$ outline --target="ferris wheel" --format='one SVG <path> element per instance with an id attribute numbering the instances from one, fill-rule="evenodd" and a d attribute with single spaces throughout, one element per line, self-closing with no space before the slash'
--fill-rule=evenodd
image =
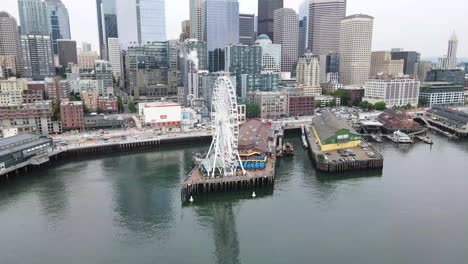
<path id="1" fill-rule="evenodd" d="M 238 117 L 238 108 L 235 89 L 231 81 L 228 77 L 219 77 L 216 81 L 213 90 L 211 119 L 213 140 L 209 149 L 207 159 L 213 162 L 212 166 L 208 172 L 209 177 L 221 176 L 226 177 L 231 176 L 235 176 L 238 166 L 238 164 L 244 175 L 245 173 L 238 151 L 239 124 Z"/>

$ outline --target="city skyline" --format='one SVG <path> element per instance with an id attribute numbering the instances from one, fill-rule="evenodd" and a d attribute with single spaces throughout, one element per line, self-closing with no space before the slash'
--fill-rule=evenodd
<path id="1" fill-rule="evenodd" d="M 375 17 L 373 51 L 388 50 L 392 48 L 401 48 L 418 51 L 422 54 L 422 58 L 434 59 L 446 55 L 447 49 L 447 41 L 454 30 L 458 34 L 460 44 L 458 52 L 458 58 L 468 58 L 468 45 L 463 44 L 467 39 L 463 36 L 468 36 L 468 26 L 464 23 L 463 9 L 457 7 L 464 5 L 463 0 L 446 0 L 443 8 L 434 0 L 426 1 L 424 6 L 415 0 L 408 1 L 396 0 L 388 4 L 366 0 L 349 0 L 347 4 L 347 15 L 362 13 L 371 15 Z M 61 0 L 69 11 L 72 35 L 72 39 L 80 43 L 84 41 L 93 43 L 93 50 L 99 50 L 98 29 L 96 11 L 96 4 L 94 0 L 75 1 L 71 0 Z M 168 39 L 177 39 L 181 33 L 180 25 L 183 20 L 189 19 L 189 1 L 182 0 L 172 1 L 166 0 L 166 29 Z M 240 6 L 240 13 L 257 13 L 257 1 L 239 0 Z M 19 21 L 17 0 L 3 0 L 2 10 L 11 13 Z M 284 0 L 284 6 L 298 10 L 302 0 Z M 437 15 L 437 19 L 427 20 L 430 11 Z M 91 14 L 82 20 L 82 12 Z M 186 3 L 181 9 L 181 2 Z M 403 31 L 406 25 L 408 29 Z"/>

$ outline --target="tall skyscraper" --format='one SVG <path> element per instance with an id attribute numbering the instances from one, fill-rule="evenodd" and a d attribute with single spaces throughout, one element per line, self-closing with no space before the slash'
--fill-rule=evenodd
<path id="1" fill-rule="evenodd" d="M 314 54 L 319 55 L 325 55 L 331 52 L 336 52 L 339 50 L 340 40 L 340 26 L 341 20 L 346 16 L 346 0 L 312 0 L 309 6 L 309 17 L 308 48 L 311 49 Z"/>
<path id="2" fill-rule="evenodd" d="M 236 84 L 237 96 L 244 99 L 246 98 L 248 92 L 256 90 L 259 83 L 262 66 L 261 62 L 262 58 L 262 48 L 257 45 L 252 46 L 242 45 L 231 45 L 226 48 L 226 72 L 229 72 L 232 76 L 236 78 Z"/>
<path id="3" fill-rule="evenodd" d="M 11 68 L 14 74 L 21 74 L 23 69 L 22 56 L 20 37 L 18 29 L 18 25 L 16 19 L 6 12 L 0 12 L 0 67 L 5 68 Z"/>
<path id="4" fill-rule="evenodd" d="M 190 0 L 190 15 L 191 31 L 190 33 L 191 37 L 200 41 L 203 41 L 202 19 L 201 6 L 201 0 Z"/>
<path id="5" fill-rule="evenodd" d="M 97 60 L 95 66 L 95 77 L 97 81 L 100 81 L 99 84 L 100 85 L 99 90 L 99 94 L 106 97 L 109 96 L 114 95 L 113 82 L 113 72 L 111 64 L 107 61 L 99 60 Z"/>
<path id="6" fill-rule="evenodd" d="M 379 74 L 385 74 L 397 77 L 404 72 L 404 60 L 400 59 L 401 60 L 391 60 L 391 51 L 377 51 L 371 53 L 371 66 L 370 77 L 373 78 Z"/>
<path id="7" fill-rule="evenodd" d="M 99 34 L 100 52 L 101 58 L 107 59 L 108 55 L 107 52 L 108 38 L 118 38 L 117 12 L 116 11 L 116 0 L 96 0 L 97 10 L 98 30 Z"/>
<path id="8" fill-rule="evenodd" d="M 24 78 L 31 78 L 35 80 L 42 80 L 46 77 L 55 76 L 54 57 L 52 47 L 52 42 L 50 36 L 40 35 L 21 35 L 21 43 L 23 58 L 24 67 L 23 74 Z"/>
<path id="9" fill-rule="evenodd" d="M 307 35 L 308 29 L 307 31 L 308 25 L 308 17 L 306 16 L 299 19 L 299 25 L 298 52 L 299 52 L 298 55 L 299 57 L 303 55 L 305 52 L 307 48 Z"/>
<path id="10" fill-rule="evenodd" d="M 258 0 L 258 35 L 267 34 L 274 42 L 274 32 L 273 34 L 274 26 L 274 12 L 278 9 L 283 8 L 283 0 Z"/>
<path id="11" fill-rule="evenodd" d="M 417 75 L 419 70 L 418 71 L 420 60 L 420 53 L 413 51 L 404 51 L 401 49 L 392 49 L 391 54 L 392 58 L 390 59 L 395 60 L 404 60 L 404 67 L 403 71 L 405 75 L 415 76 Z"/>
<path id="12" fill-rule="evenodd" d="M 238 0 L 202 0 L 201 4 L 202 20 L 202 28 L 203 38 L 207 45 L 209 70 L 212 72 L 220 71 L 224 70 L 224 48 L 232 44 L 237 44 L 239 41 L 239 5 Z"/>
<path id="13" fill-rule="evenodd" d="M 64 4 L 59 0 L 46 0 L 47 8 L 47 13 L 49 25 L 51 35 L 53 43 L 54 54 L 58 54 L 58 48 L 57 39 L 71 39 L 71 34 L 69 18 L 68 11 Z"/>
<path id="14" fill-rule="evenodd" d="M 264 34 L 259 36 L 254 45 L 259 45 L 262 49 L 262 71 L 268 71 L 276 73 L 281 73 L 281 57 L 282 51 L 281 53 L 282 48 L 280 44 L 273 44 L 268 35 Z"/>
<path id="15" fill-rule="evenodd" d="M 69 62 L 70 63 L 76 64 L 78 63 L 77 54 L 77 50 L 76 41 L 72 40 L 65 40 L 59 39 L 58 41 L 57 39 L 58 48 L 59 64 L 64 68 L 68 67 Z"/>
<path id="16" fill-rule="evenodd" d="M 39 0 L 18 0 L 18 8 L 20 20 L 21 28 L 21 35 L 31 35 L 33 34 L 38 35 L 50 35 L 49 19 L 47 15 L 47 11 L 46 2 Z"/>
<path id="17" fill-rule="evenodd" d="M 448 51 L 446 57 L 442 58 L 439 59 L 439 68 L 444 69 L 456 69 L 457 65 L 457 55 L 458 43 L 458 39 L 454 31 L 448 43 Z"/>
<path id="18" fill-rule="evenodd" d="M 276 44 L 281 44 L 282 48 L 281 68 L 282 72 L 292 72 L 298 58 L 298 46 L 299 30 L 298 15 L 293 9 L 289 8 L 282 8 L 274 11 L 274 38 L 273 42 Z"/>
<path id="19" fill-rule="evenodd" d="M 369 78 L 371 62 L 371 53 L 373 29 L 373 22 L 374 18 L 367 15 L 359 14 L 349 16 L 341 21 L 340 34 L 340 43 L 339 47 L 340 59 L 340 75 L 341 83 L 345 85 L 364 85 Z"/>
<path id="20" fill-rule="evenodd" d="M 191 38 L 191 24 L 190 20 L 183 20 L 181 24 L 181 33 L 179 39 L 180 42 L 182 42 L 186 39 L 187 39 Z"/>
<path id="21" fill-rule="evenodd" d="M 309 51 L 299 58 L 297 65 L 296 74 L 297 81 L 298 87 L 304 90 L 304 95 L 321 95 L 322 91 L 320 85 L 320 68 L 319 57 L 316 55 L 314 55 Z"/>
<path id="22" fill-rule="evenodd" d="M 299 7 L 299 18 L 302 20 L 306 19 L 307 23 L 305 27 L 305 48 L 309 47 L 308 46 L 309 27 L 308 23 L 309 19 L 309 8 L 311 0 L 304 0 Z"/>
<path id="23" fill-rule="evenodd" d="M 118 80 L 122 75 L 122 64 L 121 59 L 122 61 L 120 43 L 118 38 L 109 38 L 108 41 L 109 45 L 108 43 L 109 62 L 112 67 L 113 74 L 116 80 Z"/>
<path id="24" fill-rule="evenodd" d="M 139 43 L 145 43 L 153 41 L 166 41 L 166 33 L 165 10 L 165 0 L 135 0 L 136 2 L 137 23 L 138 39 Z"/>
<path id="25" fill-rule="evenodd" d="M 240 14 L 239 17 L 239 43 L 246 45 L 253 45 L 255 41 L 255 15 L 253 14 Z"/>

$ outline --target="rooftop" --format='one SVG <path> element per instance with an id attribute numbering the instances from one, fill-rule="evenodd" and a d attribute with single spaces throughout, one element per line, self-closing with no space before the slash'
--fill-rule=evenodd
<path id="1" fill-rule="evenodd" d="M 334 115 L 334 114 L 327 110 L 322 112 L 321 116 L 315 116 L 313 119 L 313 126 L 321 140 L 327 139 L 331 137 L 338 131 L 344 129 L 348 130 L 352 133 L 358 134 L 347 122 L 342 119 L 340 119 Z"/>
<path id="2" fill-rule="evenodd" d="M 242 150 L 247 151 L 258 150 L 264 152 L 268 152 L 268 144 L 270 133 L 272 129 L 271 125 L 263 122 L 259 119 L 251 119 L 244 123 L 240 126 L 239 141 L 238 145 L 241 152 Z"/>
<path id="3" fill-rule="evenodd" d="M 449 109 L 448 107 L 440 106 L 436 105 L 427 111 L 430 113 L 449 119 L 463 125 L 468 124 L 468 114 L 458 111 Z"/>

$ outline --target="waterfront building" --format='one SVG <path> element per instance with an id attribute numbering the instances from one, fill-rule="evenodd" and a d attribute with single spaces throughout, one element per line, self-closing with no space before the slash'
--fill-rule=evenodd
<path id="1" fill-rule="evenodd" d="M 0 171 L 6 170 L 20 166 L 25 163 L 29 164 L 38 165 L 49 161 L 49 157 L 48 154 L 53 146 L 53 140 L 49 138 L 34 134 L 28 134 L 21 134 L 6 138 L 0 139 Z"/>
<path id="2" fill-rule="evenodd" d="M 92 51 L 92 47 L 91 43 L 87 42 L 82 42 L 82 45 L 81 52 L 90 52 Z"/>
<path id="3" fill-rule="evenodd" d="M 239 14 L 239 43 L 245 45 L 253 45 L 256 39 L 254 26 L 255 28 L 255 14 Z"/>
<path id="4" fill-rule="evenodd" d="M 80 130 L 84 129 L 84 120 L 83 103 L 80 101 L 70 101 L 67 99 L 63 99 L 60 104 L 60 117 L 62 125 L 62 130 Z"/>
<path id="5" fill-rule="evenodd" d="M 191 21 L 189 20 L 185 20 L 181 22 L 181 31 L 182 29 L 179 39 L 180 42 L 186 41 L 184 40 L 189 39 L 191 38 Z"/>
<path id="6" fill-rule="evenodd" d="M 82 102 L 84 106 L 85 107 L 92 111 L 96 112 L 98 109 L 98 101 L 99 95 L 97 91 L 95 90 L 83 90 L 85 91 L 81 91 L 80 96 Z"/>
<path id="7" fill-rule="evenodd" d="M 264 34 L 274 41 L 274 25 L 275 19 L 274 12 L 279 9 L 283 8 L 283 0 L 258 0 L 258 35 Z"/>
<path id="8" fill-rule="evenodd" d="M 22 55 L 20 37 L 19 33 L 18 26 L 16 19 L 8 13 L 2 11 L 0 14 L 0 67 L 5 68 L 9 68 L 14 75 L 21 75 L 23 70 Z"/>
<path id="9" fill-rule="evenodd" d="M 78 67 L 82 69 L 94 69 L 96 60 L 98 60 L 99 56 L 98 56 L 97 52 L 93 51 L 88 51 L 90 52 L 83 52 L 79 53 L 77 57 L 78 61 Z"/>
<path id="10" fill-rule="evenodd" d="M 264 34 L 259 36 L 255 43 L 257 45 L 262 48 L 262 70 L 269 71 L 277 73 L 281 73 L 281 54 L 282 56 L 281 48 L 282 50 L 281 44 L 273 44 L 268 35 Z"/>
<path id="11" fill-rule="evenodd" d="M 317 140 L 319 146 L 321 151 L 332 151 L 342 149 L 347 149 L 359 147 L 361 143 L 361 137 L 348 123 L 341 119 L 337 118 L 334 114 L 329 111 L 323 111 L 321 115 L 314 118 L 312 126 L 312 132 Z"/>
<path id="12" fill-rule="evenodd" d="M 50 133 L 61 133 L 61 126 L 51 120 L 53 115 L 52 105 L 52 101 L 40 101 L 40 102 L 12 105 L 0 106 L 0 127 L 9 128 L 14 128 L 18 129 L 18 133 L 35 133 L 43 135 L 47 135 Z"/>
<path id="13" fill-rule="evenodd" d="M 122 76 L 122 60 L 120 43 L 118 38 L 109 38 L 108 41 L 108 46 L 109 62 L 112 68 L 113 75 L 116 80 L 119 80 Z"/>
<path id="14" fill-rule="evenodd" d="M 58 102 L 62 99 L 68 99 L 70 95 L 70 83 L 66 80 L 61 80 L 61 79 L 57 77 L 55 78 L 46 78 L 44 79 L 45 85 L 46 96 L 49 100 L 53 100 Z"/>
<path id="15" fill-rule="evenodd" d="M 199 41 L 203 41 L 204 39 L 203 35 L 203 31 L 201 5 L 201 0 L 190 0 L 190 38 L 196 39 Z"/>
<path id="16" fill-rule="evenodd" d="M 97 107 L 99 112 L 110 113 L 117 113 L 118 111 L 118 102 L 116 97 L 99 97 L 97 101 Z"/>
<path id="17" fill-rule="evenodd" d="M 287 91 L 288 97 L 288 117 L 306 116 L 310 116 L 314 115 L 315 111 L 315 96 L 306 95 L 300 89 L 296 90 L 292 89 Z"/>
<path id="18" fill-rule="evenodd" d="M 390 51 L 375 51 L 377 52 L 372 52 L 371 56 L 371 60 L 370 77 L 372 78 L 379 74 L 385 74 L 394 76 L 398 76 L 403 75 L 404 69 L 404 59 L 398 60 L 392 60 L 391 58 L 392 56 Z"/>
<path id="19" fill-rule="evenodd" d="M 259 85 L 260 74 L 262 70 L 262 66 L 261 62 L 262 58 L 262 48 L 257 45 L 250 46 L 244 45 L 230 45 L 225 49 L 226 59 L 225 65 L 226 71 L 236 78 L 237 85 L 236 89 L 238 97 L 245 99 L 248 92 L 255 91 Z"/>
<path id="20" fill-rule="evenodd" d="M 422 84 L 420 94 L 420 98 L 426 100 L 429 107 L 433 107 L 435 105 L 464 105 L 464 89 L 463 85 L 459 85 L 451 83 L 445 82 L 426 82 Z"/>
<path id="21" fill-rule="evenodd" d="M 97 12 L 97 17 L 99 38 L 100 50 L 101 59 L 106 60 L 108 55 L 107 51 L 108 43 L 108 38 L 119 38 L 118 31 L 118 26 L 116 4 L 116 0 L 96 0 Z"/>
<path id="22" fill-rule="evenodd" d="M 0 105 L 8 105 L 21 104 L 23 101 L 23 91 L 27 90 L 27 81 L 24 79 L 17 79 L 13 77 L 7 80 L 0 80 Z"/>
<path id="23" fill-rule="evenodd" d="M 433 124 L 440 127 L 447 128 L 453 132 L 458 136 L 468 136 L 468 114 L 460 111 L 453 110 L 447 107 L 436 105 L 429 109 L 426 113 L 426 118 Z"/>
<path id="24" fill-rule="evenodd" d="M 325 55 L 331 52 L 338 52 L 340 45 L 340 25 L 342 25 L 342 21 L 346 15 L 346 0 L 321 0 L 319 1 L 311 1 L 309 7 L 309 34 L 308 47 L 315 55 Z"/>
<path id="25" fill-rule="evenodd" d="M 299 33 L 298 16 L 294 10 L 290 8 L 282 8 L 274 11 L 274 28 L 273 35 L 274 33 L 273 42 L 276 44 L 280 44 L 282 48 L 281 53 L 281 72 L 292 72 L 298 58 L 298 45 Z"/>
<path id="26" fill-rule="evenodd" d="M 77 52 L 76 41 L 73 40 L 59 39 L 55 41 L 57 42 L 57 53 L 59 57 L 59 65 L 60 65 L 64 68 L 68 68 L 69 63 L 76 64 L 78 63 Z"/>
<path id="27" fill-rule="evenodd" d="M 363 100 L 374 104 L 378 102 L 384 102 L 387 107 L 400 107 L 408 105 L 414 107 L 418 107 L 420 89 L 421 83 L 415 79 L 404 77 L 396 77 L 380 75 L 376 78 L 371 79 L 366 82 L 364 87 L 365 93 Z"/>
<path id="28" fill-rule="evenodd" d="M 345 85 L 363 85 L 368 79 L 370 71 L 373 28 L 373 17 L 359 14 L 346 17 L 346 18 L 341 21 L 340 36 L 340 82 Z"/>
<path id="29" fill-rule="evenodd" d="M 202 0 L 201 4 L 202 20 L 202 27 L 203 39 L 207 44 L 209 72 L 224 71 L 225 69 L 225 61 L 224 48 L 232 44 L 237 44 L 239 41 L 239 5 L 238 0 Z"/>
<path id="30" fill-rule="evenodd" d="M 298 48 L 298 57 L 301 57 L 306 52 L 307 46 L 307 41 L 308 23 L 307 16 L 303 17 L 300 16 L 299 24 Z"/>
<path id="31" fill-rule="evenodd" d="M 96 60 L 95 71 L 95 78 L 97 81 L 101 81 L 103 82 L 98 83 L 102 85 L 99 90 L 99 94 L 103 96 L 109 96 L 114 95 L 113 78 L 113 69 L 111 65 L 108 61 L 98 60 L 97 62 Z"/>
<path id="32" fill-rule="evenodd" d="M 143 45 L 129 46 L 126 56 L 126 78 L 128 93 L 134 96 L 136 100 L 144 99 L 153 100 L 169 97 L 173 98 L 177 98 L 177 69 L 170 69 L 170 54 L 169 43 L 167 42 L 153 42 Z"/>
<path id="33" fill-rule="evenodd" d="M 297 83 L 298 87 L 304 90 L 304 95 L 322 95 L 322 90 L 320 84 L 320 68 L 319 57 L 315 55 L 309 51 L 299 58 L 297 65 L 296 75 Z"/>
<path id="34" fill-rule="evenodd" d="M 419 70 L 420 57 L 421 57 L 420 53 L 413 51 L 404 51 L 401 49 L 392 49 L 391 54 L 391 59 L 394 60 L 404 60 L 404 66 L 403 71 L 404 75 L 408 75 L 413 78 L 418 74 Z"/>
<path id="35" fill-rule="evenodd" d="M 282 118 L 287 116 L 288 110 L 288 94 L 281 92 L 270 92 L 256 91 L 248 93 L 247 98 L 247 102 L 256 104 L 260 107 L 261 113 L 261 119 L 277 119 Z"/>
<path id="36" fill-rule="evenodd" d="M 182 106 L 178 104 L 170 102 L 162 102 L 138 103 L 138 113 L 140 116 L 142 123 L 148 126 L 161 127 L 175 127 L 181 125 L 182 117 Z"/>
<path id="37" fill-rule="evenodd" d="M 50 34 L 52 38 L 53 48 L 54 54 L 59 54 L 59 49 L 58 45 L 57 40 L 61 39 L 65 39 L 67 40 L 71 39 L 71 32 L 70 27 L 69 16 L 68 11 L 64 4 L 59 0 L 45 0 L 47 8 L 47 17 L 49 25 L 50 30 Z M 76 42 L 75 44 L 75 50 L 76 48 Z"/>
<path id="38" fill-rule="evenodd" d="M 464 86 L 465 82 L 465 72 L 459 69 L 432 69 L 427 73 L 426 80 L 428 82 L 446 82 L 458 85 Z"/>
<path id="39" fill-rule="evenodd" d="M 42 80 L 47 77 L 54 76 L 55 74 L 54 61 L 54 57 L 52 49 L 52 45 L 51 40 L 49 36 L 39 35 L 21 35 L 21 43 L 24 69 L 23 70 L 23 77 L 27 78 L 31 78 L 34 80 Z"/>
<path id="40" fill-rule="evenodd" d="M 448 42 L 448 48 L 447 55 L 444 57 L 439 59 L 439 68 L 442 69 L 456 69 L 457 67 L 457 58 L 458 40 L 457 36 L 454 31 L 451 37 Z"/>
<path id="41" fill-rule="evenodd" d="M 419 123 L 415 122 L 411 116 L 402 111 L 390 108 L 385 110 L 377 117 L 377 121 L 381 123 L 382 125 L 383 132 L 388 134 L 393 133 L 398 131 L 409 134 L 417 132 L 423 131 L 424 129 Z"/>
<path id="42" fill-rule="evenodd" d="M 96 129 L 94 130 L 101 129 L 122 128 L 124 127 L 126 121 L 125 120 L 117 119 L 116 118 L 99 115 L 94 115 L 96 116 L 85 116 L 84 119 L 84 128 L 87 130 Z"/>
<path id="43" fill-rule="evenodd" d="M 424 81 L 428 78 L 427 77 L 428 72 L 432 70 L 433 66 L 432 62 L 430 61 L 420 61 L 418 69 L 418 77 L 420 81 Z"/>
<path id="44" fill-rule="evenodd" d="M 20 21 L 22 35 L 38 35 L 49 36 L 51 32 L 49 18 L 47 14 L 47 5 L 45 1 L 39 0 L 18 0 L 18 9 Z"/>

